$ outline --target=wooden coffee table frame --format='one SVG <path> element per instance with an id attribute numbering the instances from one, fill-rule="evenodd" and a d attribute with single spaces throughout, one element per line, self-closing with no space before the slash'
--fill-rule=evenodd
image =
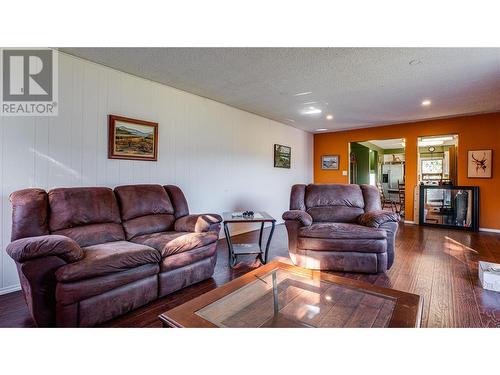
<path id="1" fill-rule="evenodd" d="M 197 315 L 197 311 L 252 282 L 276 269 L 292 272 L 298 275 L 321 280 L 344 286 L 367 291 L 395 298 L 395 307 L 388 325 L 389 328 L 411 328 L 420 327 L 423 304 L 423 299 L 421 296 L 396 290 L 376 286 L 363 282 L 338 276 L 323 272 L 305 269 L 277 261 L 273 261 L 230 282 L 164 313 L 158 317 L 162 322 L 164 327 L 179 328 L 215 328 L 217 326 Z"/>

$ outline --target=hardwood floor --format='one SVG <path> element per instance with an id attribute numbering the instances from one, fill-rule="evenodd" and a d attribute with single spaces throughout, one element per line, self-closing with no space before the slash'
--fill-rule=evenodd
<path id="1" fill-rule="evenodd" d="M 424 308 L 421 327 L 500 327 L 500 293 L 483 290 L 479 284 L 477 273 L 477 260 L 483 260 L 500 263 L 500 235 L 489 233 L 474 233 L 401 224 L 396 243 L 396 259 L 394 265 L 386 274 L 372 275 L 336 273 L 343 276 L 364 281 L 376 285 L 419 294 L 424 297 Z M 225 240 L 219 240 L 218 261 L 213 278 L 189 287 L 145 306 L 105 324 L 106 327 L 160 327 L 159 314 L 223 284 L 251 270 L 251 266 L 242 263 L 236 270 L 229 267 Z M 0 296 L 0 327 L 32 327 L 33 324 L 20 291 Z M 288 258 L 286 228 L 279 224 L 276 228 L 270 251 L 270 259 L 280 256 Z M 234 242 L 258 241 L 258 231 L 233 237 Z"/>

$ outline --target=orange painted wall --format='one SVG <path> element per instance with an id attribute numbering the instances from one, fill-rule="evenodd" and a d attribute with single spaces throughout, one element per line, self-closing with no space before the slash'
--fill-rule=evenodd
<path id="1" fill-rule="evenodd" d="M 459 134 L 458 155 L 458 181 L 459 185 L 480 186 L 480 228 L 500 229 L 500 112 L 482 115 L 468 116 L 376 127 L 345 131 L 328 133 L 314 134 L 314 183 L 349 183 L 348 176 L 342 176 L 342 170 L 349 171 L 348 142 L 400 138 L 406 138 L 406 191 L 411 192 L 406 201 L 406 220 L 413 221 L 413 192 L 416 185 L 417 171 L 417 138 L 421 136 L 452 134 Z M 493 149 L 493 170 L 491 179 L 467 179 L 467 151 L 475 149 Z M 340 167 L 338 171 L 324 170 L 320 168 L 321 155 L 330 155 L 333 154 L 340 154 Z"/>

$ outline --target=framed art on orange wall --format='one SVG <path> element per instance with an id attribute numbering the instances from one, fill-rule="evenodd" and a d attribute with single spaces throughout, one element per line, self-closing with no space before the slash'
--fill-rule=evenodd
<path id="1" fill-rule="evenodd" d="M 468 150 L 468 178 L 492 178 L 492 149 L 488 150 Z"/>
<path id="2" fill-rule="evenodd" d="M 338 170 L 339 168 L 339 155 L 324 155 L 322 156 L 321 157 L 321 169 L 326 170 Z"/>

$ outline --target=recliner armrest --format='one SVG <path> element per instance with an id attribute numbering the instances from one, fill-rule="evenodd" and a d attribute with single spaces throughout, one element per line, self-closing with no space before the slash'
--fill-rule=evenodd
<path id="1" fill-rule="evenodd" d="M 222 216 L 215 214 L 192 214 L 194 215 L 189 215 L 178 218 L 175 222 L 174 229 L 179 232 L 207 232 L 212 231 L 219 232 L 220 228 L 220 224 L 222 221 Z"/>
<path id="2" fill-rule="evenodd" d="M 68 263 L 75 262 L 83 258 L 84 254 L 82 249 L 75 241 L 68 237 L 59 235 L 45 235 L 43 236 L 30 237 L 19 239 L 10 243 L 6 249 L 7 253 L 16 261 L 20 263 L 33 259 L 51 256 L 56 256 Z"/>
<path id="3" fill-rule="evenodd" d="M 295 221 L 299 221 L 302 225 L 303 226 L 310 226 L 312 223 L 312 218 L 307 212 L 300 210 L 289 210 L 291 211 L 287 211 L 282 215 L 282 219 L 286 221 L 288 220 Z"/>
<path id="4" fill-rule="evenodd" d="M 361 215 L 357 219 L 357 223 L 364 226 L 377 228 L 385 223 L 390 222 L 398 222 L 400 218 L 398 214 L 393 212 L 386 211 L 380 210 L 368 212 Z"/>

